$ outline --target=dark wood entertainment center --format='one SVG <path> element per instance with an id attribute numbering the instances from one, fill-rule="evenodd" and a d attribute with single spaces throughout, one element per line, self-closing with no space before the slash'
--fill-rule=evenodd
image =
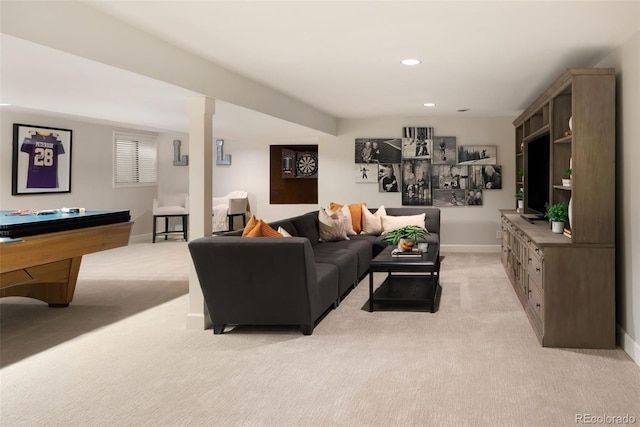
<path id="1" fill-rule="evenodd" d="M 591 348 L 615 348 L 615 69 L 568 69 L 528 108 L 515 121 L 516 172 L 516 191 L 524 189 L 524 216 L 513 210 L 502 210 L 502 261 L 539 341 L 546 347 Z M 541 213 L 541 205 L 547 203 L 571 202 L 570 235 L 552 233 L 547 221 L 528 221 L 528 216 Z M 571 167 L 571 186 L 563 186 L 564 171 Z M 548 164 L 530 162 L 530 156 L 544 157 L 548 156 Z M 538 155 L 541 145 L 533 146 L 537 144 L 548 144 L 548 154 Z"/>

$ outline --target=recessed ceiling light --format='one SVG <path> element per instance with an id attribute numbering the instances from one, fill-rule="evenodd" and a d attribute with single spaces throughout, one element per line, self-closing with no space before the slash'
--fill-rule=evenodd
<path id="1" fill-rule="evenodd" d="M 0 106 L 10 106 L 13 104 L 5 103 L 0 103 Z"/>
<path id="2" fill-rule="evenodd" d="M 458 109 L 457 112 L 466 112 L 470 110 L 469 108 L 460 108 L 462 109 Z"/>
<path id="3" fill-rule="evenodd" d="M 405 59 L 400 62 L 404 65 L 407 65 L 411 66 L 420 64 L 421 62 L 420 60 L 416 59 Z"/>
<path id="4" fill-rule="evenodd" d="M 424 103 L 423 105 L 426 107 L 433 107 L 437 104 L 433 103 Z"/>

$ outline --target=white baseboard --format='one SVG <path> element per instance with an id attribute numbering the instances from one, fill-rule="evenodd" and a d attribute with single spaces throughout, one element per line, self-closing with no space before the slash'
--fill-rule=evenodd
<path id="1" fill-rule="evenodd" d="M 143 243 L 151 243 L 152 241 L 152 233 L 148 233 L 139 235 L 131 236 L 130 237 L 129 242 L 130 244 Z"/>
<path id="2" fill-rule="evenodd" d="M 640 344 L 634 341 L 632 337 L 622 328 L 618 327 L 618 342 L 620 346 L 629 356 L 636 364 L 640 366 Z"/>
<path id="3" fill-rule="evenodd" d="M 441 245 L 441 252 L 464 253 L 501 253 L 501 245 Z"/>

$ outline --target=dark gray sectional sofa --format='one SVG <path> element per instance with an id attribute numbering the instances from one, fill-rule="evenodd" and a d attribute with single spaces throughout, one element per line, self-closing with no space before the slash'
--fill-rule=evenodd
<path id="1" fill-rule="evenodd" d="M 294 237 L 265 237 L 253 238 L 241 237 L 242 230 L 193 240 L 188 245 L 213 325 L 214 334 L 222 334 L 226 325 L 299 325 L 304 335 L 310 335 L 317 321 L 329 310 L 338 306 L 340 301 L 368 273 L 369 263 L 387 244 L 380 236 L 359 234 L 349 239 L 335 242 L 319 242 L 318 211 L 269 223 L 273 229 L 281 227 Z M 440 244 L 440 208 L 404 207 L 400 208 L 386 208 L 387 215 L 402 216 L 425 213 L 425 226 L 430 233 L 426 241 Z"/>

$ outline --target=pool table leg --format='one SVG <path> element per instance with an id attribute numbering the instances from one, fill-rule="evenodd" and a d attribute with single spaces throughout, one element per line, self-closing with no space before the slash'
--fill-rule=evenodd
<path id="1" fill-rule="evenodd" d="M 73 299 L 82 257 L 82 256 L 26 268 L 1 274 L 1 282 L 0 297 L 13 296 L 19 296 L 32 298 L 45 302 L 51 307 L 67 307 Z"/>

